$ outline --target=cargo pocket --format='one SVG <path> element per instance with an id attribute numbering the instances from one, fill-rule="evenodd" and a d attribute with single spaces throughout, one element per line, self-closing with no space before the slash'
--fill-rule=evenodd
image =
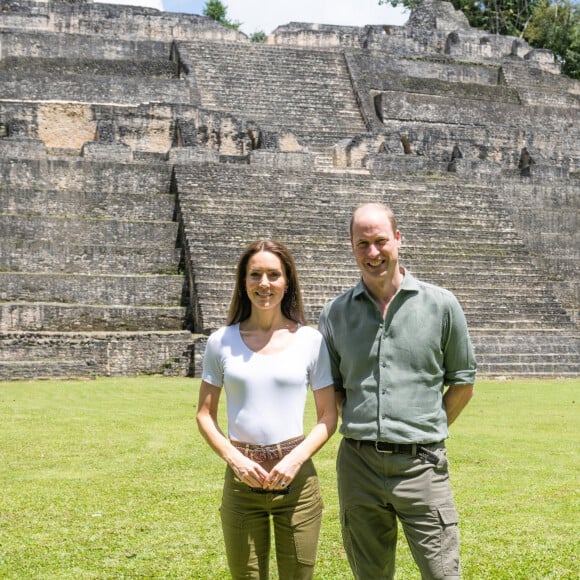
<path id="1" fill-rule="evenodd" d="M 322 516 L 322 505 L 317 510 L 297 517 L 293 517 L 291 523 L 293 530 L 293 535 L 295 548 L 296 558 L 299 563 L 305 565 L 314 566 L 316 559 Z"/>
<path id="2" fill-rule="evenodd" d="M 442 506 L 437 509 L 441 525 L 441 552 L 443 572 L 445 576 L 459 576 L 460 572 L 459 551 L 459 545 L 458 514 L 454 506 Z"/>

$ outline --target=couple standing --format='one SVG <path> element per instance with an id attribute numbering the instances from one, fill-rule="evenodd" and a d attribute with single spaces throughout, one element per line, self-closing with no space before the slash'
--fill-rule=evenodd
<path id="1" fill-rule="evenodd" d="M 321 313 L 318 331 L 306 325 L 295 265 L 288 249 L 274 241 L 257 241 L 248 246 L 239 260 L 227 325 L 210 335 L 205 353 L 197 419 L 200 431 L 214 451 L 228 463 L 220 510 L 229 568 L 233 578 L 268 579 L 271 516 L 274 527 L 277 562 L 280 580 L 312 579 L 322 515 L 322 500 L 312 457 L 334 433 L 340 410 L 342 439 L 337 456 L 338 490 L 343 541 L 353 575 L 358 580 L 394 578 L 398 519 L 423 579 L 460 578 L 458 519 L 451 492 L 445 446 L 449 427 L 472 397 L 476 365 L 464 315 L 455 297 L 449 291 L 417 280 L 398 263 L 401 236 L 391 209 L 379 203 L 362 205 L 353 212 L 350 229 L 352 251 L 362 276 L 357 285 L 326 305 Z M 302 424 L 308 384 L 313 391 L 317 422 L 305 437 Z M 223 386 L 227 396 L 228 435 L 218 426 L 218 403 Z"/>

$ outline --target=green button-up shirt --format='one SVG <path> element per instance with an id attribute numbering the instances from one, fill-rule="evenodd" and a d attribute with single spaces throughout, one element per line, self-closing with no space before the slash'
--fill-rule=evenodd
<path id="1" fill-rule="evenodd" d="M 455 296 L 447 290 L 418 280 L 406 271 L 402 285 L 389 306 L 385 319 L 361 279 L 356 286 L 326 305 L 321 314 L 319 328 L 326 339 L 330 354 L 335 389 L 344 391 L 341 434 L 353 439 L 386 441 L 396 443 L 430 443 L 442 441 L 449 436 L 446 414 L 443 403 L 444 386 L 473 385 L 475 380 L 476 362 L 464 314 Z"/>

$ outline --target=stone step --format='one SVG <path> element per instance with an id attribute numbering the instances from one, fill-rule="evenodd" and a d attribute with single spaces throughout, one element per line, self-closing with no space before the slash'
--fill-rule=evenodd
<path id="1" fill-rule="evenodd" d="M 489 217 L 482 216 L 478 217 L 463 214 L 458 209 L 450 208 L 446 215 L 440 208 L 439 213 L 428 218 L 404 212 L 398 220 L 398 224 L 404 236 L 415 235 L 419 233 L 428 238 L 434 235 L 449 231 L 449 219 L 454 221 L 453 234 L 467 231 L 471 233 L 477 233 L 479 238 L 492 240 L 496 243 L 505 243 L 491 232 L 487 232 L 485 227 L 489 225 Z M 241 225 L 251 226 L 258 221 L 269 227 L 275 226 L 281 229 L 281 224 L 277 223 L 277 219 L 283 218 L 285 223 L 293 225 L 311 218 L 322 227 L 326 225 L 330 228 L 335 229 L 337 223 L 332 214 L 324 214 L 320 212 L 304 211 L 300 207 L 296 207 L 293 211 L 289 211 L 291 204 L 280 203 L 279 212 L 276 216 L 258 206 L 253 214 L 248 206 L 257 203 L 259 196 L 255 201 L 246 200 L 247 207 L 243 206 L 241 200 L 236 205 L 232 213 L 224 215 L 216 215 L 209 212 L 205 217 L 209 227 L 227 226 L 235 221 L 239 221 Z M 513 226 L 505 228 L 505 236 L 509 239 L 519 239 L 520 235 Z M 185 198 L 182 203 L 189 201 Z"/>
<path id="2" fill-rule="evenodd" d="M 580 337 L 577 333 L 560 329 L 556 330 L 552 329 L 544 330 L 536 329 L 535 331 L 500 333 L 497 330 L 489 333 L 476 329 L 471 332 L 473 341 L 479 351 L 486 352 L 494 354 L 504 352 L 510 353 L 514 352 L 525 353 L 529 352 L 538 353 L 548 352 L 555 353 L 575 353 L 580 355 Z"/>
<path id="3" fill-rule="evenodd" d="M 71 360 L 61 360 L 47 359 L 49 360 L 30 361 L 26 360 L 22 361 L 0 361 L 0 381 L 24 380 L 57 379 L 96 378 L 97 374 L 97 370 L 81 361 Z"/>
<path id="4" fill-rule="evenodd" d="M 31 240 L 63 244 L 111 245 L 113 244 L 161 247 L 174 247 L 177 239 L 179 225 L 175 222 L 151 221 L 95 220 L 91 219 L 73 219 L 65 218 L 10 215 L 0 215 L 0 229 L 7 240 Z"/>
<path id="5" fill-rule="evenodd" d="M 498 304 L 497 296 L 483 292 L 479 294 L 475 291 L 465 294 L 462 289 L 456 288 L 452 290 L 466 311 L 479 312 L 486 312 L 489 319 L 507 319 L 523 315 L 526 316 L 534 314 L 540 317 L 539 322 L 552 321 L 562 321 L 568 318 L 563 308 L 547 293 L 546 300 L 534 299 L 533 295 L 518 297 L 517 292 L 505 297 L 504 303 Z M 493 312 L 489 311 L 493 308 Z"/>
<path id="6" fill-rule="evenodd" d="M 538 271 L 530 265 L 529 256 L 525 254 L 498 263 L 493 261 L 494 253 L 486 249 L 486 254 L 471 254 L 435 255 L 442 250 L 429 248 L 411 258 L 405 245 L 400 250 L 401 262 L 415 277 L 429 281 L 426 277 L 440 279 L 459 279 L 465 282 L 465 276 L 481 275 L 491 284 L 501 283 L 506 274 L 532 282 L 539 280 Z M 351 279 L 360 275 L 354 259 L 349 251 L 337 251 L 330 242 L 312 244 L 312 249 L 295 250 L 296 236 L 293 241 L 285 244 L 291 251 L 300 275 L 316 278 Z M 210 265 L 196 265 L 196 271 L 204 275 L 214 273 L 227 277 L 233 270 L 232 263 L 217 264 L 213 261 Z M 324 256 L 325 263 L 341 262 L 341 269 L 329 268 L 321 271 L 321 260 L 312 254 Z"/>
<path id="7" fill-rule="evenodd" d="M 120 163 L 111 161 L 90 161 L 78 158 L 68 159 L 19 159 L 17 163 L 0 157 L 0 182 L 3 188 L 15 190 L 29 189 L 36 190 L 69 191 L 132 194 L 168 193 L 171 181 L 171 167 L 166 164 L 149 162 Z"/>
<path id="8" fill-rule="evenodd" d="M 484 378 L 546 378 L 576 378 L 580 373 L 580 363 L 572 361 L 543 362 L 537 359 L 535 361 L 523 362 L 519 362 L 507 361 L 503 364 L 499 362 L 495 361 L 487 363 L 484 357 L 481 363 L 478 359 L 478 376 Z"/>
<path id="9" fill-rule="evenodd" d="M 299 232 L 304 231 L 305 221 L 297 216 L 293 219 L 281 218 L 277 220 L 272 215 L 267 219 L 251 218 L 249 209 L 243 213 L 231 211 L 228 215 L 225 211 L 222 218 L 205 216 L 200 210 L 190 222 L 191 228 L 209 227 L 206 239 L 192 242 L 191 247 L 200 246 L 220 239 L 219 231 L 244 232 L 236 238 L 234 233 L 228 242 L 234 247 L 243 247 L 247 240 L 270 238 L 282 241 L 291 240 L 299 236 L 307 243 L 314 246 L 313 242 L 321 246 L 325 243 L 310 235 L 301 236 Z M 506 231 L 505 235 L 498 239 L 489 229 L 478 230 L 466 224 L 455 228 L 441 247 L 452 250 L 457 248 L 458 252 L 467 245 L 467 252 L 474 248 L 485 252 L 488 247 L 497 252 L 503 249 L 503 254 L 509 256 L 511 248 L 516 246 L 515 251 L 526 251 L 519 233 Z M 438 241 L 446 232 L 444 227 L 418 226 L 407 226 L 402 233 L 404 245 L 415 246 L 415 241 L 420 239 L 422 244 L 430 244 L 432 249 L 438 245 Z M 347 243 L 348 231 L 340 229 L 341 244 Z M 327 238 L 326 245 L 336 245 L 336 239 Z M 320 224 L 322 230 L 325 224 Z M 183 208 L 187 204 L 181 204 Z M 335 223 L 332 229 L 336 229 Z"/>
<path id="10" fill-rule="evenodd" d="M 423 281 L 445 287 L 455 293 L 461 301 L 474 307 L 488 308 L 492 304 L 497 304 L 497 294 L 501 293 L 506 305 L 497 307 L 500 311 L 506 309 L 515 312 L 533 306 L 539 308 L 547 308 L 549 312 L 554 312 L 552 303 L 553 297 L 549 291 L 543 286 L 525 285 L 525 279 L 520 281 L 522 286 L 514 286 L 513 281 L 519 278 L 513 277 L 511 285 L 508 279 L 501 279 L 496 282 L 491 281 L 487 284 L 473 284 L 465 283 L 461 277 L 450 281 L 446 276 L 438 280 L 432 275 L 418 278 Z M 315 271 L 307 272 L 298 265 L 299 278 L 302 292 L 305 296 L 315 296 L 330 291 L 334 291 L 342 293 L 358 282 L 359 276 L 358 271 L 354 270 L 350 273 L 324 274 Z M 215 273 L 212 280 L 210 273 L 196 269 L 196 287 L 200 295 L 211 296 L 211 292 L 231 293 L 234 283 L 233 274 L 230 268 L 230 278 L 225 271 L 221 280 Z M 538 279 L 537 276 L 529 281 L 536 283 Z"/>
<path id="11" fill-rule="evenodd" d="M 191 104 L 191 93 L 188 84 L 183 80 L 130 77 L 123 77 L 121 82 L 117 77 L 83 75 L 61 75 L 51 78 L 48 74 L 0 71 L 0 83 L 3 99 L 18 101 L 35 101 L 42 100 L 75 103 L 134 105 L 145 103 L 181 104 L 186 105 Z"/>
<path id="12" fill-rule="evenodd" d="M 449 200 L 432 200 L 428 203 L 409 202 L 405 203 L 392 199 L 390 205 L 396 213 L 399 228 L 404 234 L 410 227 L 417 226 L 425 228 L 436 226 L 449 229 L 450 220 L 459 227 L 465 224 L 475 228 L 483 228 L 490 220 L 490 210 L 495 212 L 493 219 L 501 221 L 507 235 L 516 231 L 511 218 L 489 206 L 479 209 L 465 208 L 450 196 Z M 323 205 L 309 204 L 307 200 L 295 200 L 288 196 L 280 196 L 277 202 L 278 216 L 288 219 L 313 219 L 322 224 L 327 223 L 334 228 L 344 223 L 347 227 L 353 208 L 366 200 L 354 189 L 350 192 L 345 192 L 341 198 L 343 202 L 350 196 L 350 202 L 346 208 L 337 201 Z M 233 217 L 245 218 L 249 207 L 253 205 L 256 216 L 272 222 L 274 216 L 259 204 L 263 200 L 266 204 L 268 197 L 267 192 L 258 189 L 256 184 L 253 200 L 248 191 L 239 191 L 239 195 L 232 207 Z M 212 191 L 213 187 L 209 186 L 200 196 L 208 201 L 208 219 L 213 218 L 217 222 L 227 216 L 212 215 L 211 211 L 217 192 Z M 184 191 L 180 197 L 187 204 L 191 195 Z"/>
<path id="13" fill-rule="evenodd" d="M 1 30 L 3 56 L 30 59 L 90 59 L 120 60 L 159 61 L 163 59 L 168 60 L 171 54 L 171 42 L 164 42 L 117 38 L 108 38 L 102 35 L 94 36 L 76 33 L 69 31 L 64 35 L 58 32 L 35 30 L 5 30 Z"/>
<path id="14" fill-rule="evenodd" d="M 185 325 L 186 307 L 138 306 L 124 306 L 48 303 L 39 303 L 0 302 L 0 331 L 82 331 L 133 331 L 182 330 Z"/>
<path id="15" fill-rule="evenodd" d="M 77 75 L 88 77 L 120 77 L 123 81 L 127 78 L 136 78 L 147 79 L 151 78 L 166 79 L 178 79 L 178 64 L 167 59 L 156 59 L 140 60 L 134 57 L 128 56 L 122 59 L 92 58 L 80 55 L 71 55 L 67 57 L 11 56 L 4 57 L 0 62 L 0 74 L 6 72 L 15 74 L 48 76 L 53 80 L 58 77 Z"/>
<path id="16" fill-rule="evenodd" d="M 109 274 L 160 274 L 173 275 L 178 274 L 181 250 L 177 248 L 142 247 L 114 245 L 81 245 L 53 243 L 49 241 L 21 240 L 0 240 L 0 271 L 48 273 Z"/>
<path id="17" fill-rule="evenodd" d="M 45 190 L 14 190 L 0 189 L 0 213 L 7 214 L 17 214 L 62 217 L 68 217 L 135 220 L 173 220 L 175 209 L 175 199 L 173 195 L 163 194 L 130 194 L 102 192 L 55 191 Z"/>
<path id="18" fill-rule="evenodd" d="M 504 366 L 508 364 L 517 365 L 529 364 L 551 366 L 555 368 L 558 364 L 562 364 L 569 369 L 573 366 L 580 375 L 580 358 L 573 363 L 570 360 L 570 355 L 575 353 L 541 353 L 540 356 L 537 352 L 533 353 L 520 354 L 516 353 L 511 354 L 485 353 L 476 352 L 477 358 L 482 360 L 482 364 Z"/>
<path id="19" fill-rule="evenodd" d="M 129 306 L 180 306 L 185 278 L 181 275 L 170 276 L 166 275 L 90 275 L 82 274 L 19 273 L 0 272 L 0 302 L 60 302 L 70 304 L 91 304 Z"/>
<path id="20" fill-rule="evenodd" d="M 554 317 L 548 314 L 540 318 L 533 312 L 517 317 L 486 317 L 485 312 L 481 312 L 479 316 L 473 316 L 465 309 L 469 327 L 472 328 L 485 331 L 498 330 L 498 332 L 508 332 L 520 330 L 534 331 L 541 327 L 557 331 L 562 330 L 563 327 L 568 330 L 574 330 L 569 317 Z"/>
<path id="21" fill-rule="evenodd" d="M 192 335 L 188 331 L 116 332 L 30 332 L 22 331 L 10 332 L 0 331 L 0 380 L 47 378 L 63 378 L 125 375 L 147 373 L 156 373 L 184 376 L 190 374 L 194 363 Z"/>
<path id="22" fill-rule="evenodd" d="M 517 308 L 497 309 L 494 300 L 481 301 L 476 296 L 472 299 L 459 299 L 470 327 L 480 330 L 487 329 L 491 330 L 500 328 L 504 332 L 509 329 L 516 330 L 523 328 L 536 330 L 541 327 L 548 329 L 555 329 L 572 331 L 574 327 L 568 314 L 558 305 L 552 307 L 540 304 L 524 304 Z M 203 323 L 214 329 L 215 320 L 223 321 L 231 300 L 231 291 L 216 289 L 199 290 L 198 297 L 199 302 L 203 305 Z M 317 321 L 322 308 L 326 303 L 342 293 L 347 288 L 319 288 L 316 293 L 310 291 L 308 287 L 303 284 L 303 301 L 308 320 Z"/>

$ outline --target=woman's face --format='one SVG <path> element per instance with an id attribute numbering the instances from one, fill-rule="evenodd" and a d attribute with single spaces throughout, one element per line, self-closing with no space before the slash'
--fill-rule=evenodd
<path id="1" fill-rule="evenodd" d="M 262 310 L 269 310 L 275 308 L 279 309 L 287 287 L 287 280 L 282 262 L 277 255 L 267 251 L 261 251 L 254 254 L 249 260 L 247 265 L 245 283 L 246 291 L 253 307 Z"/>

